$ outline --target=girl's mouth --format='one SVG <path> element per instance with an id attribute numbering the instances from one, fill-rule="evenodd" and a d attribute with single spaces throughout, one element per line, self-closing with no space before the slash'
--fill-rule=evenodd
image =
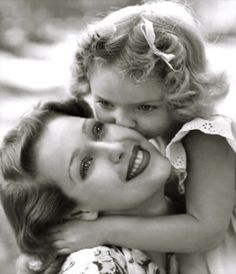
<path id="1" fill-rule="evenodd" d="M 133 149 L 129 163 L 126 179 L 128 181 L 132 179 L 140 174 L 145 170 L 149 163 L 150 159 L 150 153 L 139 146 L 135 145 Z"/>

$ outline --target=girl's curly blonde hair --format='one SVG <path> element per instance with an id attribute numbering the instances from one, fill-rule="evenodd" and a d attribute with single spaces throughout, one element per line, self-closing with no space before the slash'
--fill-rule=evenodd
<path id="1" fill-rule="evenodd" d="M 152 1 L 141 5 L 133 6 L 129 6 L 113 12 L 102 20 L 88 26 L 86 30 L 80 34 L 74 62 L 72 68 L 72 76 L 70 90 L 74 96 L 88 94 L 90 91 L 89 72 L 92 65 L 99 60 L 107 64 L 111 64 L 117 66 L 124 75 L 131 78 L 136 82 L 146 80 L 150 77 L 163 81 L 165 102 L 172 115 L 177 121 L 184 122 L 188 121 L 198 116 L 204 117 L 212 113 L 213 108 L 216 101 L 226 95 L 228 91 L 228 85 L 224 73 L 217 73 L 210 71 L 207 65 L 204 43 L 203 39 L 199 31 L 197 23 L 186 6 L 169 1 Z M 157 50 L 165 55 L 169 55 L 174 56 L 168 64 L 160 55 L 154 53 L 143 33 L 142 26 L 145 19 L 152 23 L 155 37 L 154 41 L 154 45 Z"/>

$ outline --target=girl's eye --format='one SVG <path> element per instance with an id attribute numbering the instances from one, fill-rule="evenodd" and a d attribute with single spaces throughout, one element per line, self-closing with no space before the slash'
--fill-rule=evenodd
<path id="1" fill-rule="evenodd" d="M 113 104 L 108 101 L 104 100 L 100 100 L 96 102 L 103 108 L 106 109 L 111 109 L 115 106 Z"/>
<path id="2" fill-rule="evenodd" d="M 138 112 L 139 111 L 146 112 L 150 112 L 157 109 L 157 106 L 151 105 L 140 105 L 138 106 L 137 107 Z"/>
<path id="3" fill-rule="evenodd" d="M 95 137 L 95 140 L 101 140 L 103 136 L 104 132 L 104 124 L 98 121 L 96 122 L 95 123 L 92 129 L 93 136 Z"/>
<path id="4" fill-rule="evenodd" d="M 81 161 L 80 168 L 80 174 L 82 179 L 85 179 L 90 168 L 93 162 L 93 157 L 89 156 L 90 157 L 86 157 Z"/>

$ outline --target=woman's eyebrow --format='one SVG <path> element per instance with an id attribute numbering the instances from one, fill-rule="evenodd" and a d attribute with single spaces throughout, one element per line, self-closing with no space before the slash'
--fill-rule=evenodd
<path id="1" fill-rule="evenodd" d="M 88 129 L 88 123 L 87 123 L 89 119 L 84 119 L 83 123 L 82 124 L 82 133 L 85 134 L 87 133 Z"/>
<path id="2" fill-rule="evenodd" d="M 78 150 L 80 149 L 75 149 L 77 150 L 73 151 L 72 155 L 71 155 L 68 167 L 68 173 L 70 180 L 74 183 L 76 182 L 74 181 L 72 176 L 71 169 L 74 159 L 78 156 L 80 151 Z"/>
<path id="3" fill-rule="evenodd" d="M 73 179 L 72 175 L 71 168 L 73 164 L 74 159 L 79 155 L 80 151 L 80 149 L 78 148 L 74 150 L 71 155 L 68 166 L 68 175 L 70 179 L 74 184 L 76 182 Z M 82 124 L 82 133 L 86 134 L 88 125 L 87 124 L 87 119 L 84 119 L 83 123 Z"/>

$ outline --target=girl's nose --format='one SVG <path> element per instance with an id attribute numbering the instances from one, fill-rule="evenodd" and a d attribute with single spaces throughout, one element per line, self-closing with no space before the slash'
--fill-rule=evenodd
<path id="1" fill-rule="evenodd" d="M 121 110 L 117 110 L 114 114 L 115 123 L 118 125 L 130 128 L 136 128 L 136 120 L 134 119 L 133 118 L 128 111 Z"/>

